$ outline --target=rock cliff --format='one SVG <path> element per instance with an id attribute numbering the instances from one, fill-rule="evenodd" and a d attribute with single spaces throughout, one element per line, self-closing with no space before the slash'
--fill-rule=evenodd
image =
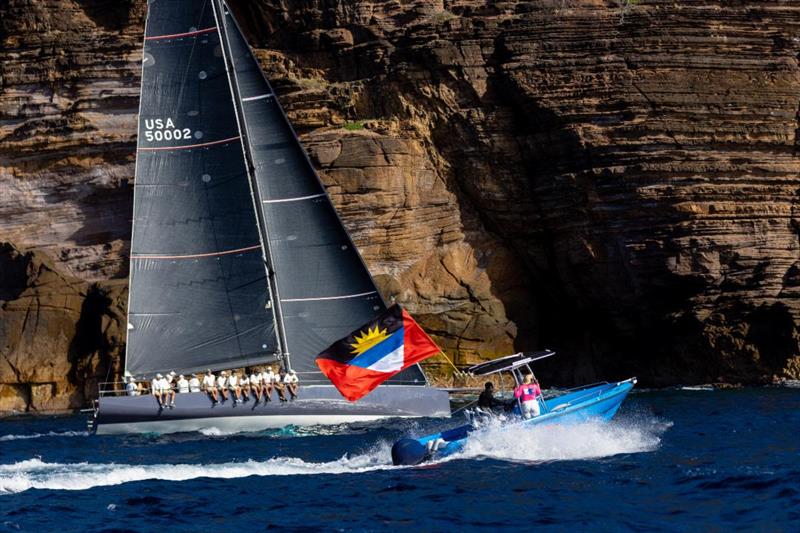
<path id="1" fill-rule="evenodd" d="M 384 294 L 404 304 L 461 364 L 514 349 L 556 348 L 562 355 L 539 376 L 562 384 L 637 374 L 650 384 L 719 381 L 763 382 L 782 377 L 800 377 L 800 245 L 798 233 L 800 67 L 800 8 L 791 2 L 703 2 L 556 0 L 538 2 L 481 0 L 230 0 L 263 65 Z M 114 372 L 124 343 L 124 311 L 144 0 L 6 0 L 0 8 L 0 239 L 0 316 L 0 411 L 78 406 L 90 395 L 91 384 Z M 447 368 L 435 359 L 428 368 L 442 376 Z"/>

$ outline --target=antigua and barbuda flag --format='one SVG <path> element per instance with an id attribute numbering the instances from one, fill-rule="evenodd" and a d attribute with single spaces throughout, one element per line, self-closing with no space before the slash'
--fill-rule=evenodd
<path id="1" fill-rule="evenodd" d="M 420 361 L 441 352 L 439 348 L 405 310 L 395 304 L 380 315 L 348 336 L 336 342 L 317 356 L 316 361 L 318 366 L 347 400 L 355 401 L 366 395 L 383 382 L 399 372 Z"/>

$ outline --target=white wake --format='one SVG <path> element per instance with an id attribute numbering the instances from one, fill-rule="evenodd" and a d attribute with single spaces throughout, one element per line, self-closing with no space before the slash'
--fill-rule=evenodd
<path id="1" fill-rule="evenodd" d="M 327 462 L 309 462 L 294 457 L 277 457 L 262 461 L 252 460 L 214 464 L 155 464 L 149 465 L 78 463 L 50 463 L 37 459 L 30 459 L 11 464 L 0 465 L 0 495 L 17 493 L 32 489 L 79 490 L 146 480 L 184 481 L 199 478 L 231 479 L 252 476 L 272 476 L 356 474 L 381 470 L 405 468 L 391 466 L 390 443 L 381 442 L 365 453 L 344 456 L 336 460 Z M 493 459 L 505 461 L 532 463 L 562 460 L 588 460 L 620 454 L 648 452 L 656 450 L 660 444 L 662 435 L 672 424 L 651 420 L 641 422 L 604 424 L 596 423 L 567 426 L 533 427 L 515 426 L 492 426 L 474 432 L 462 452 L 437 462 L 471 459 Z"/>
<path id="2" fill-rule="evenodd" d="M 31 489 L 82 490 L 100 486 L 109 486 L 138 481 L 155 480 L 183 481 L 199 478 L 231 479 L 252 476 L 284 476 L 293 475 L 358 473 L 391 468 L 389 444 L 383 444 L 369 453 L 343 457 L 335 461 L 315 463 L 289 457 L 278 457 L 263 461 L 252 460 L 214 464 L 159 464 L 145 465 L 74 463 L 48 463 L 36 458 L 0 466 L 0 495 L 20 492 Z"/>
<path id="3" fill-rule="evenodd" d="M 89 435 L 87 431 L 63 431 L 61 432 L 52 431 L 45 433 L 19 434 L 9 434 L 0 436 L 0 442 L 6 441 L 21 440 L 35 439 L 47 437 L 85 437 Z"/>

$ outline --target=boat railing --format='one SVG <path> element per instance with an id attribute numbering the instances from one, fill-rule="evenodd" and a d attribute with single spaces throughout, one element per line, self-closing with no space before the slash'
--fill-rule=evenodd
<path id="1" fill-rule="evenodd" d="M 126 389 L 126 383 L 123 381 L 108 381 L 98 383 L 99 398 L 108 397 L 125 396 L 129 395 Z M 300 386 L 307 386 L 332 385 L 329 380 L 322 378 L 314 378 L 306 377 L 301 375 L 299 382 Z M 152 392 L 148 381 L 137 381 L 137 395 L 148 395 Z M 405 380 L 401 381 L 392 381 L 385 385 L 423 385 L 423 383 L 412 381 Z"/>
<path id="2" fill-rule="evenodd" d="M 565 389 L 551 389 L 547 392 L 553 392 L 557 394 L 553 397 L 557 397 L 565 394 L 575 392 L 585 389 L 587 389 L 602 385 L 606 385 L 610 384 L 606 381 L 600 381 L 589 384 L 571 388 Z"/>
<path id="3" fill-rule="evenodd" d="M 594 390 L 589 390 L 600 386 L 609 385 L 607 381 L 603 381 L 564 390 L 559 390 L 557 395 L 547 398 L 548 401 L 555 403 L 555 405 L 552 404 L 548 405 L 548 411 L 559 411 L 567 408 L 577 403 L 583 402 L 588 398 L 596 395 L 599 396 L 608 389 Z M 580 394 L 569 401 L 565 403 L 557 403 L 558 399 L 568 394 L 578 393 L 585 390 L 588 394 Z"/>

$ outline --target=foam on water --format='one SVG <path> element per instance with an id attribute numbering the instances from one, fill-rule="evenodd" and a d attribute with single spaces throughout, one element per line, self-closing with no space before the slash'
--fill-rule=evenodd
<path id="1" fill-rule="evenodd" d="M 51 431 L 46 433 L 40 433 L 24 434 L 12 435 L 14 434 L 0 436 L 0 442 L 5 441 L 35 439 L 49 437 L 84 437 L 88 436 L 88 432 L 84 431 L 65 431 L 61 432 L 55 431 Z"/>
<path id="2" fill-rule="evenodd" d="M 599 422 L 589 422 L 581 424 L 524 427 L 524 425 L 489 426 L 473 433 L 468 440 L 460 458 L 488 458 L 518 462 L 539 462 L 563 460 L 585 460 L 630 453 L 652 452 L 659 447 L 662 434 L 673 424 L 657 420 L 637 421 L 632 420 L 627 422 L 617 422 L 608 424 Z"/>
<path id="3" fill-rule="evenodd" d="M 82 490 L 94 487 L 116 485 L 135 481 L 158 480 L 183 481 L 202 477 L 228 479 L 252 476 L 285 476 L 289 475 L 358 473 L 391 468 L 389 443 L 382 443 L 368 452 L 352 456 L 345 456 L 335 461 L 316 463 L 290 457 L 278 457 L 263 461 L 252 460 L 215 464 L 159 464 L 145 465 L 74 463 L 48 463 L 35 458 L 6 465 L 0 465 L 0 495 L 20 492 L 30 489 Z"/>
<path id="4" fill-rule="evenodd" d="M 48 463 L 36 458 L 0 466 L 0 494 L 18 493 L 30 489 L 83 490 L 96 487 L 148 480 L 184 481 L 203 477 L 228 479 L 252 476 L 279 476 L 325 474 L 354 474 L 405 467 L 393 467 L 390 458 L 390 443 L 380 442 L 364 453 L 343 456 L 337 460 L 326 462 L 309 462 L 293 457 L 277 457 L 262 461 L 252 460 L 214 464 L 154 464 L 150 465 L 73 463 Z M 672 424 L 650 420 L 634 422 L 607 424 L 595 423 L 567 426 L 533 427 L 492 425 L 473 432 L 463 452 L 449 457 L 440 462 L 488 458 L 516 462 L 539 462 L 561 460 L 586 460 L 626 453 L 648 452 L 657 449 L 660 443 L 660 435 Z"/>

